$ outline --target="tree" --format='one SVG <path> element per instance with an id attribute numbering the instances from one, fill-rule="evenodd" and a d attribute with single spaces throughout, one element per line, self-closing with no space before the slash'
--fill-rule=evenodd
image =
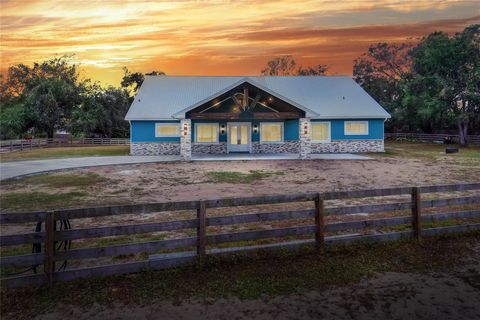
<path id="1" fill-rule="evenodd" d="M 70 128 L 71 132 L 77 135 L 92 137 L 129 137 L 129 124 L 124 118 L 130 106 L 128 92 L 124 89 L 115 88 L 111 86 L 107 88 L 103 88 L 96 83 L 88 88 L 88 93 L 84 98 L 81 104 L 76 107 L 72 112 Z"/>
<path id="2" fill-rule="evenodd" d="M 164 72 L 160 71 L 153 70 L 153 71 L 143 74 L 140 72 L 130 72 L 127 67 L 123 67 L 124 75 L 121 82 L 121 87 L 132 91 L 133 95 L 136 94 L 136 93 L 142 84 L 145 78 L 145 75 L 149 76 L 153 76 L 166 75 Z"/>
<path id="3" fill-rule="evenodd" d="M 451 37 L 447 33 L 437 32 L 433 33 L 424 39 L 415 49 L 413 53 L 414 60 L 413 69 L 417 82 L 422 82 L 426 84 L 433 84 L 433 89 L 425 97 L 422 109 L 434 107 L 444 113 L 451 124 L 456 123 L 459 135 L 459 142 L 463 147 L 467 143 L 466 139 L 471 123 L 477 119 L 480 111 L 480 49 L 479 45 L 480 31 L 480 25 L 473 25 Z"/>
<path id="4" fill-rule="evenodd" d="M 319 64 L 317 65 L 304 68 L 300 66 L 297 71 L 297 75 L 304 76 L 316 76 L 325 75 L 327 72 L 329 67 L 326 65 Z"/>
<path id="5" fill-rule="evenodd" d="M 412 56 L 411 53 L 414 45 L 410 43 L 399 44 L 377 43 L 369 47 L 367 52 L 363 54 L 358 58 L 354 60 L 353 73 L 354 80 L 358 83 L 377 101 L 391 113 L 393 114 L 393 121 L 389 126 L 400 128 L 404 130 L 411 130 L 415 127 L 411 121 L 415 119 L 414 110 L 404 109 L 401 108 L 405 85 L 410 81 L 411 77 Z"/>
<path id="6" fill-rule="evenodd" d="M 9 68 L 6 78 L 0 78 L 0 101 L 1 105 L 0 116 L 0 135 L 2 139 L 23 137 L 26 133 L 45 134 L 51 139 L 57 129 L 65 129 L 76 135 L 109 137 L 114 136 L 128 137 L 129 133 L 128 122 L 123 120 L 129 106 L 129 94 L 126 89 L 110 87 L 104 88 L 97 83 L 93 83 L 88 79 L 81 80 L 76 64 L 72 63 L 70 55 L 57 58 L 53 58 L 40 63 L 34 63 L 32 67 L 21 64 Z M 162 74 L 157 71 L 153 71 L 152 74 Z"/>
<path id="7" fill-rule="evenodd" d="M 134 72 L 134 73 L 130 72 L 127 67 L 123 67 L 124 75 L 121 82 L 121 87 L 126 89 L 128 90 L 132 90 L 134 94 L 136 93 L 142 84 L 145 78 L 145 77 L 142 73 L 138 72 Z"/>
<path id="8" fill-rule="evenodd" d="M 78 80 L 77 66 L 71 62 L 71 56 L 54 57 L 41 63 L 34 63 L 32 68 L 22 64 L 8 68 L 7 78 L 2 83 L 2 114 L 11 115 L 12 111 L 5 111 L 10 108 L 21 110 L 22 120 L 16 118 L 15 125 L 11 124 L 9 134 L 14 135 L 13 128 L 20 131 L 16 135 L 23 133 L 32 128 L 45 132 L 49 138 L 53 137 L 55 129 L 63 128 L 71 110 L 80 100 L 80 95 L 83 90 L 83 81 Z"/>
<path id="9" fill-rule="evenodd" d="M 297 75 L 304 76 L 325 75 L 329 66 L 320 64 L 304 68 L 301 66 L 297 67 L 297 63 L 290 54 L 285 56 L 277 57 L 267 62 L 267 67 L 261 71 L 261 75 L 266 76 L 282 76 Z"/>
<path id="10" fill-rule="evenodd" d="M 124 118 L 130 106 L 128 91 L 113 87 L 109 87 L 106 89 L 102 90 L 101 94 L 98 96 L 97 100 L 101 105 L 103 109 L 103 116 L 99 122 L 96 132 L 105 136 L 112 137 L 110 136 L 119 137 L 129 137 L 129 123 Z"/>

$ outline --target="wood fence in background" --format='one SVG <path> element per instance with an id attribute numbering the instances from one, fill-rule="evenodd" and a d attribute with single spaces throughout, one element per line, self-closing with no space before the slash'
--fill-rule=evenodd
<path id="1" fill-rule="evenodd" d="M 43 250 L 39 253 L 0 257 L 1 269 L 40 265 L 44 265 L 42 273 L 2 278 L 2 286 L 13 287 L 28 285 L 38 285 L 81 278 L 132 273 L 144 270 L 157 270 L 205 260 L 211 255 L 262 249 L 281 248 L 293 248 L 308 244 L 321 246 L 360 241 L 381 241 L 425 237 L 435 235 L 480 230 L 480 223 L 460 221 L 454 219 L 480 218 L 480 196 L 471 190 L 480 190 L 480 183 L 465 184 L 413 187 L 405 187 L 318 193 L 308 193 L 232 198 L 224 198 L 194 201 L 168 202 L 19 213 L 0 213 L 0 223 L 4 226 L 8 224 L 19 224 L 42 221 L 46 227 L 39 232 L 4 235 L 0 237 L 1 247 L 25 244 L 42 244 Z M 55 230 L 56 220 L 75 219 L 128 215 L 143 214 L 161 215 L 169 211 L 196 210 L 196 218 L 149 223 Z M 62 250 L 56 249 L 58 241 L 131 235 L 192 228 L 194 236 L 171 239 Z M 208 216 L 208 209 L 215 208 L 304 202 L 311 203 L 311 209 L 252 213 L 218 216 Z M 157 253 L 146 260 L 134 261 L 98 266 L 89 266 L 61 271 L 55 271 L 55 261 L 93 259 L 140 253 Z M 209 227 L 281 220 L 299 220 L 288 227 L 261 229 L 223 233 L 208 233 Z M 367 213 L 392 212 L 398 210 L 409 210 L 410 214 L 371 219 L 326 223 L 325 216 Z M 376 197 L 372 203 L 352 206 L 328 207 L 325 203 L 331 200 L 365 198 Z M 236 247 L 218 248 L 218 244 L 239 242 L 284 237 L 283 241 L 269 244 Z M 426 208 L 455 206 L 469 204 L 468 210 L 425 214 L 422 210 Z M 410 201 L 387 203 L 378 203 L 378 197 L 409 195 Z M 423 194 L 461 192 L 454 197 L 423 200 Z M 422 223 L 444 221 L 454 221 L 454 225 L 431 228 L 422 227 Z M 364 230 L 372 227 L 384 230 L 373 234 L 352 234 L 352 230 Z M 383 228 L 398 226 L 395 233 Z M 337 235 L 342 231 L 350 234 Z"/>
<path id="2" fill-rule="evenodd" d="M 54 138 L 52 139 L 34 139 L 12 140 L 6 140 L 0 141 L 0 152 L 7 152 L 27 150 L 36 148 L 51 147 L 58 147 L 82 145 L 129 145 L 130 143 L 129 138 Z"/>
<path id="3" fill-rule="evenodd" d="M 414 133 L 385 133 L 385 138 L 397 139 L 402 140 L 412 140 L 426 142 L 443 142 L 445 138 L 450 139 L 457 144 L 459 139 L 458 135 L 448 134 L 436 134 Z M 467 141 L 472 144 L 480 144 L 480 135 L 468 135 Z"/>

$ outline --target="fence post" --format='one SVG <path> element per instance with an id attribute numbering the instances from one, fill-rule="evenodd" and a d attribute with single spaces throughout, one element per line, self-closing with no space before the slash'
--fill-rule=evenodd
<path id="1" fill-rule="evenodd" d="M 55 270 L 55 264 L 54 260 L 55 250 L 55 243 L 54 239 L 55 227 L 55 215 L 54 211 L 48 211 L 45 222 L 45 234 L 46 234 L 44 246 L 45 258 L 44 269 L 49 285 L 53 284 L 53 278 Z"/>
<path id="2" fill-rule="evenodd" d="M 324 219 L 325 211 L 324 200 L 323 196 L 319 193 L 318 193 L 315 199 L 315 220 L 316 230 L 315 235 L 316 243 L 317 247 L 323 247 L 325 243 L 325 234 L 324 230 L 325 224 Z"/>
<path id="3" fill-rule="evenodd" d="M 202 262 L 203 260 L 206 255 L 206 206 L 204 201 L 200 201 L 198 202 L 197 211 L 197 220 L 198 218 L 197 227 L 197 236 L 198 240 L 197 245 L 197 254 Z"/>
<path id="4" fill-rule="evenodd" d="M 421 238 L 421 223 L 420 219 L 421 215 L 421 196 L 420 191 L 418 187 L 414 187 L 413 186 L 411 195 L 412 201 L 412 227 L 414 235 L 414 237 L 418 240 L 422 239 Z"/>

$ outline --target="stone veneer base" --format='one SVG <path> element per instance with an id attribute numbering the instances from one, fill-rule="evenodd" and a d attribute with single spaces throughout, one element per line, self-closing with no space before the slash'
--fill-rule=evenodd
<path id="1" fill-rule="evenodd" d="M 255 141 L 256 142 L 252 142 L 252 153 L 260 154 L 265 153 L 299 153 L 300 146 L 300 142 L 298 141 L 286 141 L 282 143 L 263 144 Z"/>
<path id="2" fill-rule="evenodd" d="M 384 140 L 335 140 L 329 143 L 315 143 L 313 142 L 309 144 L 311 154 L 326 153 L 348 153 L 371 152 L 384 152 Z M 180 143 L 176 142 L 132 142 L 130 145 L 130 155 L 180 155 Z M 287 142 L 275 144 L 262 144 L 258 142 L 252 142 L 251 152 L 256 154 L 267 153 L 300 153 L 301 141 L 285 141 Z M 221 142 L 217 144 L 192 144 L 192 154 L 227 154 L 227 142 Z"/>
<path id="3" fill-rule="evenodd" d="M 334 140 L 329 143 L 311 143 L 311 154 L 326 153 L 349 153 L 372 152 L 384 152 L 384 140 Z"/>
<path id="4" fill-rule="evenodd" d="M 148 155 L 180 155 L 180 142 L 130 142 L 130 155 L 141 155 L 143 156 Z"/>
<path id="5" fill-rule="evenodd" d="M 225 142 L 220 142 L 217 144 L 192 144 L 192 154 L 227 154 L 227 143 Z"/>

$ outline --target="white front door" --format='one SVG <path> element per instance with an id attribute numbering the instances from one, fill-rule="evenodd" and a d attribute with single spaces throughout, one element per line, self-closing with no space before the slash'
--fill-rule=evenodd
<path id="1" fill-rule="evenodd" d="M 250 123 L 227 123 L 227 134 L 228 148 L 228 152 L 250 152 L 250 146 L 251 136 Z"/>

